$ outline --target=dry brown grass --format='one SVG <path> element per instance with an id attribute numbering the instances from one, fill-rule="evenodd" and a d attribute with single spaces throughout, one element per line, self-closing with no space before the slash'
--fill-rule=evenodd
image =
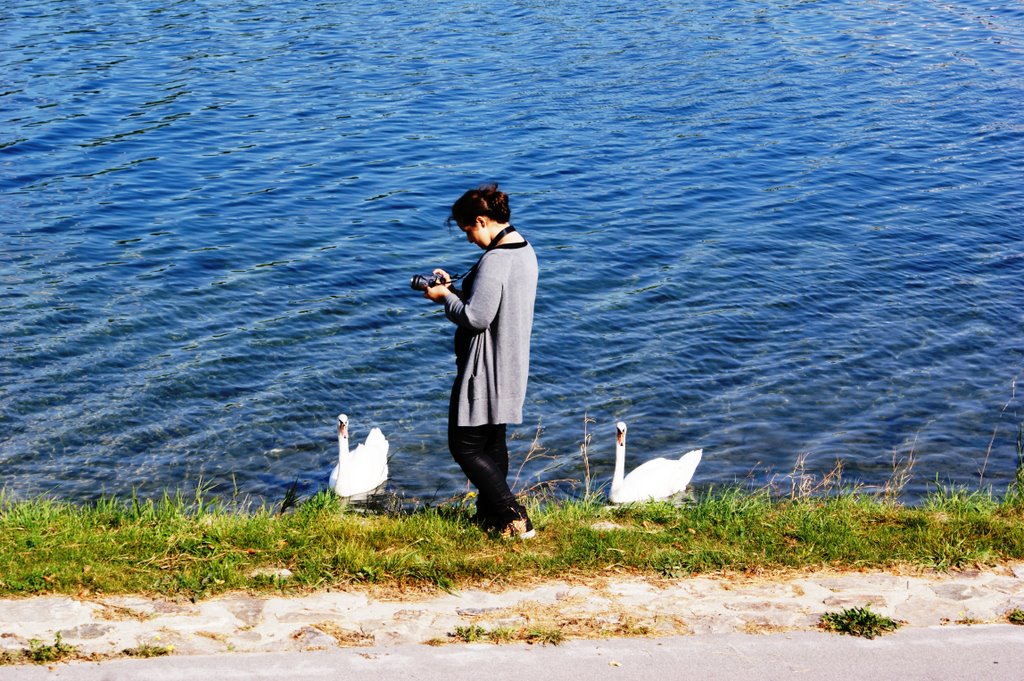
<path id="1" fill-rule="evenodd" d="M 346 628 L 333 621 L 324 621 L 312 625 L 313 627 L 330 636 L 336 640 L 339 646 L 344 647 L 353 647 L 368 646 L 374 644 L 374 639 L 372 635 Z"/>

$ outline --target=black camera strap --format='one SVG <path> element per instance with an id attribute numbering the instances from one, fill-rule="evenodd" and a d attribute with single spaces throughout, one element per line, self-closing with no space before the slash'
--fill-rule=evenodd
<path id="1" fill-rule="evenodd" d="M 450 277 L 451 281 L 464 280 L 472 275 L 480 265 L 484 257 L 493 250 L 499 247 L 501 240 L 508 234 L 516 231 L 513 225 L 508 225 L 496 234 L 486 248 L 484 254 L 482 254 L 478 260 L 468 271 L 463 274 L 453 275 Z"/>
<path id="2" fill-rule="evenodd" d="M 501 240 L 508 234 L 516 231 L 513 225 L 508 225 L 496 234 L 494 238 L 490 242 L 487 247 L 484 255 L 497 247 Z"/>

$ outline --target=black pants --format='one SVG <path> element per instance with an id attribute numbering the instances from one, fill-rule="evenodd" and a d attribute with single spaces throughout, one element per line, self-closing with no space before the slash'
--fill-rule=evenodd
<path id="1" fill-rule="evenodd" d="M 508 485 L 507 478 L 509 466 L 505 424 L 491 424 L 479 426 L 458 426 L 454 405 L 449 415 L 448 438 L 450 452 L 470 481 L 478 489 L 477 516 L 483 523 L 500 528 L 517 519 L 527 517 L 525 508 L 517 502 Z"/>

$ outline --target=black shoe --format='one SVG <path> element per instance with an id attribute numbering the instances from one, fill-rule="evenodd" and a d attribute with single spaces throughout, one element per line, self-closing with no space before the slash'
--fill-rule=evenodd
<path id="1" fill-rule="evenodd" d="M 529 518 L 520 518 L 512 521 L 501 530 L 500 534 L 503 539 L 514 539 L 527 540 L 535 537 L 536 533 Z"/>

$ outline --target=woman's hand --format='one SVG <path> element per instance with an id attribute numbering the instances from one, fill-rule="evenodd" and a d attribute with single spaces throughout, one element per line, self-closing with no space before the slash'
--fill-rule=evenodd
<path id="1" fill-rule="evenodd" d="M 433 274 L 442 278 L 442 283 L 433 287 L 427 288 L 424 292 L 424 296 L 436 303 L 443 303 L 444 299 L 451 293 L 451 278 L 448 273 L 441 269 L 434 269 Z"/>

